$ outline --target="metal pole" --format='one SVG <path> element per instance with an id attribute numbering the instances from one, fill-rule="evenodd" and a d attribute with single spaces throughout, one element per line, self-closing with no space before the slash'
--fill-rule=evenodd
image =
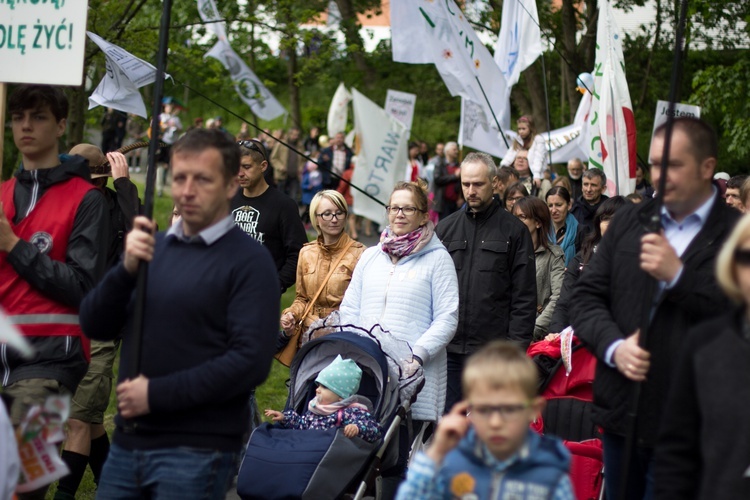
<path id="1" fill-rule="evenodd" d="M 161 19 L 153 100 L 151 122 L 151 136 L 148 153 L 148 162 L 144 200 L 144 214 L 147 218 L 152 219 L 154 204 L 154 192 L 156 176 L 156 155 L 159 148 L 161 104 L 164 86 L 164 78 L 167 60 L 172 0 L 163 0 L 163 7 Z M 140 261 L 138 269 L 136 291 L 136 299 L 134 311 L 131 351 L 131 360 L 129 368 L 129 375 L 134 378 L 140 373 L 142 341 L 148 266 L 146 262 Z"/>

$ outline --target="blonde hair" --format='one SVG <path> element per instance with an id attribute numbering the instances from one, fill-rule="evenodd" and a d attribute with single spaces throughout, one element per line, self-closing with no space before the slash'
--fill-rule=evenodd
<path id="1" fill-rule="evenodd" d="M 538 388 L 538 371 L 533 361 L 515 343 L 500 340 L 491 342 L 468 358 L 462 376 L 462 388 L 464 397 L 468 397 L 472 390 L 480 381 L 488 385 L 492 390 L 507 388 L 519 388 L 530 400 L 537 396 Z"/>
<path id="2" fill-rule="evenodd" d="M 401 181 L 396 184 L 391 194 L 392 198 L 393 193 L 397 191 L 403 190 L 411 192 L 413 196 L 415 204 L 420 211 L 424 213 L 428 213 L 428 208 L 429 202 L 427 192 L 428 194 L 428 184 L 423 179 L 419 178 L 416 181 L 412 182 Z M 390 203 L 390 196 L 389 198 L 389 205 Z"/>
<path id="3" fill-rule="evenodd" d="M 718 256 L 716 266 L 716 274 L 719 285 L 727 296 L 736 303 L 743 303 L 745 300 L 737 280 L 735 256 L 735 252 L 741 244 L 750 239 L 750 213 L 741 218 L 724 244 Z"/>
<path id="4" fill-rule="evenodd" d="M 348 209 L 346 201 L 342 194 L 334 190 L 324 190 L 315 194 L 315 195 L 311 201 L 309 208 L 310 218 L 311 224 L 318 234 L 321 234 L 319 222 L 317 214 L 317 210 L 321 201 L 325 198 L 335 205 L 340 210 L 344 212 L 344 219 L 348 214 Z"/>

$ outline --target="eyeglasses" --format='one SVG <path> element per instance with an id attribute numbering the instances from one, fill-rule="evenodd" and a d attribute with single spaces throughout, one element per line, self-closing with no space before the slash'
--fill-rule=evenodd
<path id="1" fill-rule="evenodd" d="M 471 418 L 489 421 L 497 412 L 505 422 L 516 421 L 523 416 L 524 412 L 531 405 L 528 402 L 524 404 L 512 405 L 496 405 L 498 406 L 485 405 L 469 406 L 467 416 L 473 416 Z"/>
<path id="2" fill-rule="evenodd" d="M 242 140 L 237 142 L 238 145 L 255 151 L 259 153 L 263 156 L 264 160 L 267 160 L 266 154 L 263 150 L 255 141 L 249 140 Z"/>
<path id="3" fill-rule="evenodd" d="M 397 215 L 400 210 L 404 215 L 408 217 L 413 215 L 417 212 L 424 212 L 416 207 L 405 207 L 389 206 L 385 206 L 386 211 L 392 215 Z"/>
<path id="4" fill-rule="evenodd" d="M 327 211 L 323 213 L 317 214 L 316 215 L 325 221 L 329 221 L 333 220 L 334 216 L 337 220 L 344 218 L 346 216 L 346 212 L 340 211 L 341 210 L 334 212 L 329 212 Z"/>
<path id="5" fill-rule="evenodd" d="M 740 266 L 746 267 L 750 266 L 750 250 L 742 249 L 739 248 L 735 250 L 734 255 L 735 263 Z"/>

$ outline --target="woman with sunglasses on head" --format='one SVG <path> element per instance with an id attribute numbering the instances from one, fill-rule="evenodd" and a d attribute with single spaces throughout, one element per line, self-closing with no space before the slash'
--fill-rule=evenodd
<path id="1" fill-rule="evenodd" d="M 349 323 L 368 328 L 376 323 L 397 338 L 410 344 L 413 356 L 405 370 L 407 375 L 417 370 L 420 365 L 424 368 L 425 385 L 411 409 L 415 436 L 425 423 L 437 421 L 445 405 L 447 378 L 447 360 L 446 347 L 454 336 L 458 320 L 458 285 L 455 266 L 449 254 L 434 232 L 434 224 L 429 220 L 426 182 L 420 179 L 416 182 L 397 182 L 386 207 L 388 224 L 382 234 L 380 244 L 365 251 L 356 268 L 340 309 L 342 325 Z M 384 472 L 386 499 L 392 496 L 405 471 L 410 445 L 408 440 L 409 432 L 404 428 L 400 434 L 399 460 L 397 467 Z"/>
<path id="2" fill-rule="evenodd" d="M 703 287 L 702 293 L 725 293 L 736 305 L 713 320 L 695 326 L 679 339 L 679 345 L 671 345 L 678 360 L 672 373 L 669 392 L 655 454 L 655 497 L 662 499 L 750 499 L 750 480 L 748 471 L 750 452 L 750 302 L 750 216 L 746 215 L 737 224 L 716 259 L 716 276 L 718 283 L 706 280 L 696 281 L 696 285 Z M 657 336 L 659 332 L 648 333 Z"/>
<path id="3" fill-rule="evenodd" d="M 598 245 L 607 229 L 612 218 L 618 210 L 629 202 L 623 196 L 614 196 L 604 201 L 596 211 L 593 224 L 594 230 L 584 237 L 580 250 L 573 258 L 567 266 L 565 272 L 559 298 L 549 326 L 549 331 L 556 334 L 571 325 L 569 309 L 569 302 L 573 292 L 573 287 L 595 253 Z"/>
<path id="4" fill-rule="evenodd" d="M 513 208 L 513 214 L 526 225 L 531 235 L 534 251 L 536 270 L 537 306 L 537 315 L 534 330 L 534 340 L 538 340 L 547 335 L 551 318 L 560 294 L 565 269 L 564 260 L 564 253 L 560 247 L 550 242 L 550 234 L 551 220 L 549 210 L 544 202 L 538 198 L 532 197 L 526 197 L 517 201 Z"/>
<path id="5" fill-rule="evenodd" d="M 314 195 L 309 205 L 311 222 L 318 235 L 315 241 L 305 244 L 299 254 L 297 269 L 296 292 L 295 300 L 289 307 L 282 311 L 281 318 L 282 335 L 289 339 L 296 333 L 295 329 L 300 333 L 305 332 L 314 321 L 327 316 L 333 311 L 338 310 L 356 265 L 365 249 L 364 245 L 350 238 L 344 231 L 347 221 L 348 209 L 344 197 L 335 190 L 323 190 Z"/>

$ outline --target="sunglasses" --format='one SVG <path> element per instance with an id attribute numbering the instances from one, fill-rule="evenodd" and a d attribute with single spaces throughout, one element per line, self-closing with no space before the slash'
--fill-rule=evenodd
<path id="1" fill-rule="evenodd" d="M 242 140 L 237 142 L 238 145 L 255 151 L 261 154 L 267 162 L 267 157 L 265 152 L 263 148 L 258 144 L 254 141 L 250 140 Z"/>
<path id="2" fill-rule="evenodd" d="M 750 250 L 737 248 L 734 253 L 735 264 L 745 267 L 750 266 Z"/>

